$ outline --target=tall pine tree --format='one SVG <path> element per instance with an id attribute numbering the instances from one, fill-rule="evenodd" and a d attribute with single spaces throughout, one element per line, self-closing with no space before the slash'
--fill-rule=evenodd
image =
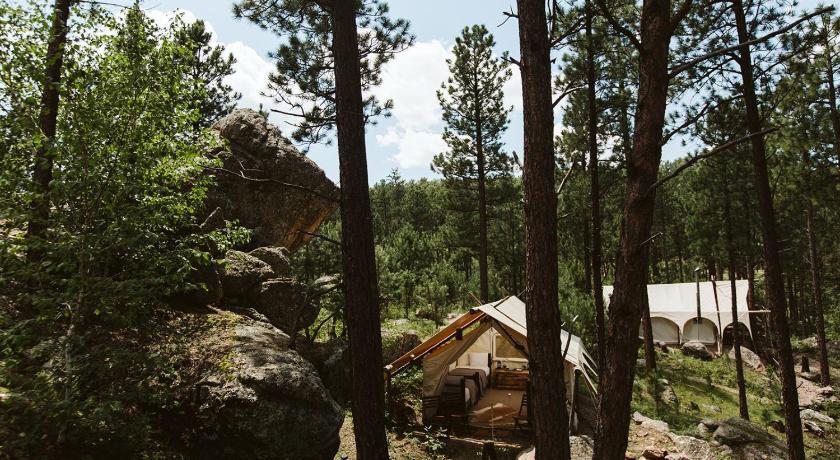
<path id="1" fill-rule="evenodd" d="M 494 39 L 484 25 L 474 25 L 463 29 L 454 46 L 453 58 L 447 60 L 451 74 L 437 94 L 442 109 L 445 125 L 443 138 L 450 150 L 439 154 L 434 158 L 433 167 L 443 174 L 450 188 L 455 203 L 475 203 L 470 209 L 477 209 L 478 217 L 480 295 L 482 302 L 489 302 L 488 251 L 488 181 L 511 172 L 511 161 L 502 149 L 501 137 L 508 125 L 508 114 L 513 109 L 503 106 L 503 86 L 511 75 L 505 56 L 499 57 L 493 55 Z"/>
<path id="2" fill-rule="evenodd" d="M 366 459 L 388 458 L 384 419 L 385 409 L 378 283 L 374 249 L 373 227 L 368 184 L 365 138 L 365 124 L 371 117 L 382 113 L 390 104 L 381 105 L 373 96 L 364 99 L 362 92 L 379 83 L 382 66 L 412 42 L 406 20 L 390 20 L 387 3 L 377 0 L 320 2 L 309 0 L 245 0 L 234 6 L 234 13 L 289 38 L 276 52 L 277 66 L 270 85 L 281 108 L 272 110 L 301 119 L 293 138 L 306 143 L 328 141 L 328 135 L 333 129 L 337 130 L 341 195 L 343 289 L 352 372 L 352 407 L 357 456 Z"/>

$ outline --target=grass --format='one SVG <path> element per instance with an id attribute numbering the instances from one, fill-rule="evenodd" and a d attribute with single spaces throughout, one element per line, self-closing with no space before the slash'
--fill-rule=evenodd
<path id="1" fill-rule="evenodd" d="M 649 374 L 643 367 L 638 368 L 631 410 L 638 411 L 646 416 L 667 422 L 672 432 L 689 435 L 696 435 L 696 427 L 703 418 L 720 420 L 739 416 L 738 397 L 734 361 L 723 357 L 708 362 L 687 357 L 677 352 L 665 353 L 657 352 L 658 371 Z M 766 427 L 771 420 L 783 420 L 781 401 L 781 382 L 770 368 L 764 374 L 745 368 L 745 376 L 749 414 L 752 422 L 768 430 L 775 436 L 784 442 L 784 435 Z M 840 446 L 840 423 L 836 423 L 823 439 L 805 432 L 806 447 L 810 458 L 833 458 Z M 659 402 L 653 397 L 656 379 L 668 379 L 678 399 L 677 404 L 669 405 Z M 830 403 L 820 409 L 825 413 L 840 421 L 840 403 Z M 695 403 L 700 409 L 691 409 L 690 402 Z M 720 412 L 711 409 L 711 405 L 719 408 Z"/>

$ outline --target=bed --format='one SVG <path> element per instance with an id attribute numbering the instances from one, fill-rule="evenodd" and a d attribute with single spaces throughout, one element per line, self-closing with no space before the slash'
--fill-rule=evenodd
<path id="1" fill-rule="evenodd" d="M 475 405 L 487 389 L 489 385 L 490 378 L 489 353 L 468 353 L 466 362 L 462 362 L 458 364 L 453 368 L 449 370 L 446 383 L 449 388 L 454 389 L 459 385 L 462 379 L 464 382 L 464 399 L 468 406 Z"/>

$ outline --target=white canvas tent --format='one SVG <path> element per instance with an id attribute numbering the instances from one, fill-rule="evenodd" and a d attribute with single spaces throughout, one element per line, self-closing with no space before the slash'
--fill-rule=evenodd
<path id="1" fill-rule="evenodd" d="M 522 356 L 527 357 L 526 305 L 518 297 L 510 296 L 499 301 L 475 307 L 429 339 L 386 367 L 386 378 L 420 359 L 423 370 L 423 396 L 439 396 L 443 390 L 447 373 L 465 354 L 478 352 L 490 354 L 491 362 L 507 360 L 511 358 L 497 356 L 499 340 L 509 343 L 521 352 Z M 582 375 L 589 387 L 594 391 L 595 387 L 593 376 L 596 375 L 592 359 L 586 351 L 579 337 L 572 335 L 565 331 L 561 331 L 562 342 L 567 349 L 565 358 L 564 375 L 567 385 L 567 397 L 570 401 L 574 396 L 574 383 L 576 373 Z"/>
<path id="2" fill-rule="evenodd" d="M 703 343 L 710 345 L 718 343 L 723 332 L 726 328 L 736 322 L 742 324 L 752 337 L 752 327 L 750 321 L 751 312 L 748 307 L 749 283 L 745 280 L 736 280 L 736 297 L 738 309 L 738 319 L 733 318 L 732 309 L 732 290 L 730 280 L 713 282 L 709 281 L 699 283 L 700 301 L 700 322 L 697 321 L 697 285 L 693 283 L 661 284 L 652 284 L 647 287 L 654 341 L 660 341 L 670 344 L 677 344 L 699 339 Z M 613 292 L 613 286 L 604 286 L 603 291 L 607 306 Z"/>

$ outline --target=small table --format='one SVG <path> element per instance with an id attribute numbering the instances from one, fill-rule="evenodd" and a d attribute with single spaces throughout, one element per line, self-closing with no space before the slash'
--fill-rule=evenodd
<path id="1" fill-rule="evenodd" d="M 515 370 L 498 368 L 494 370 L 494 388 L 500 389 L 517 390 L 523 391 L 526 390 L 529 377 L 529 370 Z"/>

